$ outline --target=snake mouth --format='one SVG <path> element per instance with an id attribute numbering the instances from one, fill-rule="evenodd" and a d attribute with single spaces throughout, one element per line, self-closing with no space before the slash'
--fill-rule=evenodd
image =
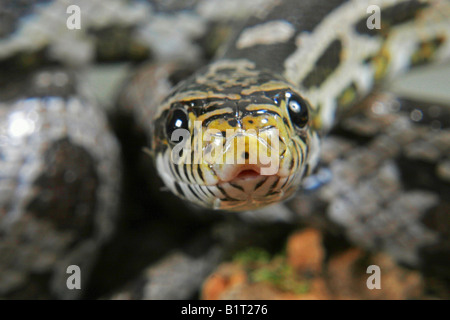
<path id="1" fill-rule="evenodd" d="M 222 170 L 215 171 L 220 179 L 219 183 L 235 182 L 239 181 L 244 182 L 249 182 L 257 180 L 265 179 L 269 177 L 275 175 L 264 175 L 261 169 L 260 165 L 233 165 L 224 167 Z"/>
<path id="2" fill-rule="evenodd" d="M 239 185 L 243 187 L 246 191 L 251 193 L 250 190 L 255 189 L 257 185 L 265 181 L 270 177 L 276 175 L 265 175 L 261 174 L 260 170 L 255 169 L 257 168 L 250 169 L 243 169 L 235 174 L 228 182 L 234 185 L 234 186 Z"/>
<path id="3" fill-rule="evenodd" d="M 258 177 L 262 174 L 256 170 L 252 169 L 245 169 L 243 170 L 237 174 L 237 176 L 232 180 L 239 179 L 246 179 Z"/>
<path id="4" fill-rule="evenodd" d="M 226 192 L 234 199 L 248 200 L 255 197 L 260 197 L 264 194 L 263 190 L 267 189 L 271 185 L 280 180 L 280 178 L 277 174 L 267 175 L 262 174 L 259 166 L 254 166 L 250 167 L 246 166 L 232 168 L 235 169 L 226 173 L 228 174 L 216 185 L 225 189 L 231 188 L 230 192 Z M 267 181 L 272 181 L 268 186 Z"/>

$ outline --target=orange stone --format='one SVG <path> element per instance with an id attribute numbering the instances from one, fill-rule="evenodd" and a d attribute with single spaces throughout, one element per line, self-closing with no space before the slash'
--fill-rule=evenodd
<path id="1" fill-rule="evenodd" d="M 306 272 L 311 272 L 314 274 L 322 273 L 322 266 L 325 254 L 322 244 L 322 236 L 320 232 L 312 228 L 308 228 L 295 233 L 288 239 L 287 246 L 287 254 L 288 264 L 293 267 L 296 271 L 301 273 Z"/>

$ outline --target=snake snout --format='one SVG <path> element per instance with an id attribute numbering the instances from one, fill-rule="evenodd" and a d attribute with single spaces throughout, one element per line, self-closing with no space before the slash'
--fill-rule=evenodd
<path id="1" fill-rule="evenodd" d="M 211 163 L 213 169 L 218 177 L 222 181 L 230 181 L 234 179 L 248 179 L 255 178 L 259 176 L 277 175 L 278 171 L 280 154 L 279 138 L 271 139 L 270 135 L 261 135 L 250 132 L 243 131 L 234 133 L 231 137 L 227 137 L 222 149 L 214 156 L 209 157 L 215 161 Z"/>

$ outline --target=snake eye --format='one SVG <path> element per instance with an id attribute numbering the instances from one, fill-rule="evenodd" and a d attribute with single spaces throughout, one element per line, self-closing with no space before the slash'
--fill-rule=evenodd
<path id="1" fill-rule="evenodd" d="M 186 113 L 183 109 L 173 109 L 169 114 L 167 119 L 166 126 L 166 131 L 167 137 L 171 142 L 171 138 L 174 131 L 178 129 L 183 129 L 188 130 L 189 126 L 189 121 L 188 117 Z"/>
<path id="2" fill-rule="evenodd" d="M 287 108 L 291 119 L 292 123 L 299 128 L 303 128 L 308 122 L 309 117 L 308 116 L 308 105 L 306 101 L 299 96 L 295 94 L 290 93 L 286 93 Z"/>

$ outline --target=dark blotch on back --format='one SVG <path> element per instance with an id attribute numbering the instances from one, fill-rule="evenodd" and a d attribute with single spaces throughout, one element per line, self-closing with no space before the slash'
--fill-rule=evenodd
<path id="1" fill-rule="evenodd" d="M 283 72 L 285 59 L 298 47 L 295 43 L 295 39 L 300 32 L 311 31 L 329 14 L 340 5 L 347 1 L 343 0 L 311 1 L 290 0 L 279 1 L 279 5 L 275 6 L 267 15 L 261 18 L 252 18 L 246 23 L 245 27 L 252 27 L 268 21 L 284 20 L 290 23 L 294 28 L 296 32 L 288 41 L 273 44 L 263 45 L 256 45 L 248 48 L 238 49 L 234 45 L 240 34 L 237 33 L 224 51 L 224 55 L 219 58 L 247 58 L 256 63 L 257 69 L 268 69 L 276 73 Z"/>
<path id="2" fill-rule="evenodd" d="M 339 66 L 342 49 L 342 45 L 341 41 L 337 39 L 332 42 L 316 62 L 314 67 L 312 71 L 306 76 L 302 83 L 304 87 L 309 88 L 313 86 L 320 86 L 337 67 Z"/>
<path id="3" fill-rule="evenodd" d="M 133 27 L 113 26 L 110 26 L 98 29 L 89 29 L 88 33 L 94 39 L 96 60 L 101 62 L 118 61 L 142 61 L 149 58 L 151 53 L 144 43 L 141 42 L 132 36 L 137 30 Z"/>
<path id="4" fill-rule="evenodd" d="M 37 178 L 33 184 L 38 191 L 35 196 L 27 206 L 27 211 L 32 213 L 36 217 L 50 221 L 58 230 L 76 230 L 80 237 L 89 235 L 93 231 L 97 201 L 97 196 L 99 181 L 95 166 L 95 161 L 86 149 L 80 146 L 74 144 L 68 139 L 62 139 L 52 144 L 45 153 L 44 158 L 45 167 L 41 174 Z"/>

